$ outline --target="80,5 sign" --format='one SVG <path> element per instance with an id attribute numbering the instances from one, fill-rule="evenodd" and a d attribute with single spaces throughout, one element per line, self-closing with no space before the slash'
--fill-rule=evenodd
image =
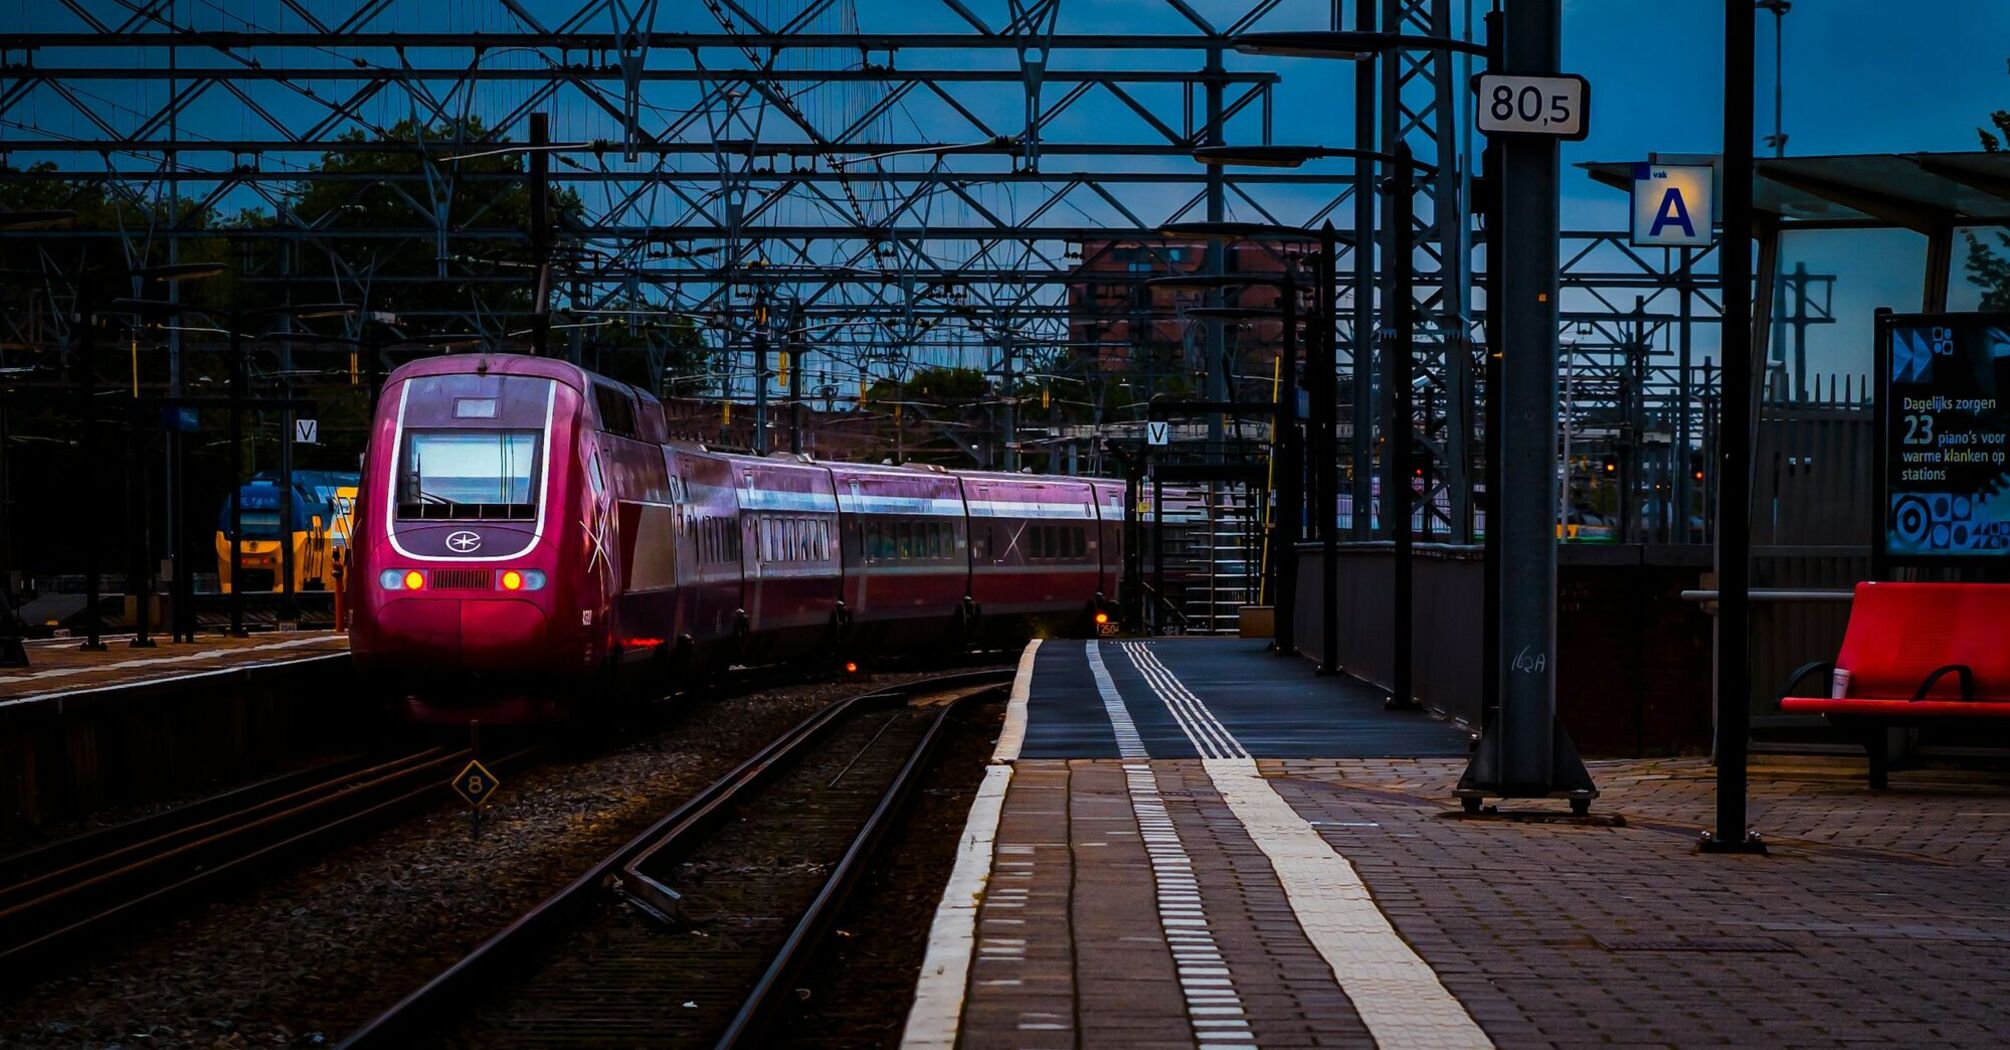
<path id="1" fill-rule="evenodd" d="M 1482 73 L 1473 78 L 1478 95 L 1477 124 L 1479 130 L 1490 135 L 1535 135 L 1580 141 L 1588 135 L 1589 84 L 1583 77 L 1574 75 L 1517 75 Z"/>

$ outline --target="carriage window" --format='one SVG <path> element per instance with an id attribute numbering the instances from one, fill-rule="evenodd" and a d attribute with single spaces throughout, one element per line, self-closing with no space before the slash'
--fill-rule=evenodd
<path id="1" fill-rule="evenodd" d="M 632 438 L 637 436 L 636 415 L 633 398 L 626 392 L 602 383 L 595 383 L 593 389 L 602 429 L 611 434 Z"/>
<path id="2" fill-rule="evenodd" d="M 400 519 L 529 519 L 535 517 L 534 489 L 539 435 L 536 431 L 458 430 L 407 431 L 401 467 L 398 513 Z"/>

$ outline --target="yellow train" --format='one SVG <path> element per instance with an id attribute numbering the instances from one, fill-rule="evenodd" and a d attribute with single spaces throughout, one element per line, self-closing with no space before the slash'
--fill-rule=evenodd
<path id="1" fill-rule="evenodd" d="M 275 592 L 284 590 L 284 544 L 292 544 L 295 591 L 334 590 L 334 568 L 339 550 L 346 553 L 359 480 L 357 473 L 293 471 L 291 528 L 281 528 L 282 489 L 276 472 L 260 472 L 240 488 L 242 536 L 240 558 L 245 592 Z M 215 539 L 220 589 L 227 594 L 238 585 L 231 572 L 230 505 L 227 497 L 221 509 Z"/>

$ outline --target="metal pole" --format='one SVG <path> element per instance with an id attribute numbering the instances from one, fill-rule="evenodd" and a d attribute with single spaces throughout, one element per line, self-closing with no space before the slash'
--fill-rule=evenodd
<path id="1" fill-rule="evenodd" d="M 1298 288 L 1291 264 L 1287 259 L 1280 287 L 1279 305 L 1282 313 L 1282 335 L 1279 397 L 1275 415 L 1276 513 L 1273 529 L 1273 650 L 1279 655 L 1295 655 L 1296 546 L 1304 513 L 1301 460 L 1298 436 Z"/>
<path id="2" fill-rule="evenodd" d="M 129 644 L 131 648 L 156 648 L 150 634 L 150 611 L 148 607 L 151 595 L 148 566 L 151 550 L 149 531 L 148 496 L 138 410 L 135 406 L 129 413 L 127 433 L 128 439 L 127 467 L 128 471 L 130 527 L 133 541 L 129 544 L 129 576 L 127 589 L 134 602 L 134 637 Z"/>
<path id="3" fill-rule="evenodd" d="M 1391 707 L 1416 707 L 1413 682 L 1413 610 L 1412 449 L 1415 438 L 1412 397 L 1414 361 L 1414 214 L 1416 183 L 1411 167 L 1412 154 L 1407 142 L 1397 140 L 1392 151 L 1395 159 L 1389 185 L 1393 258 L 1389 262 L 1391 281 L 1386 353 L 1391 426 L 1384 455 L 1388 464 L 1382 497 L 1389 508 L 1389 526 L 1393 544 Z"/>
<path id="4" fill-rule="evenodd" d="M 80 445 L 85 476 L 95 469 L 98 422 L 96 398 L 94 305 L 85 289 L 92 275 L 80 274 L 77 313 L 80 379 L 82 394 L 80 417 L 82 427 Z M 103 515 L 101 503 L 98 512 L 90 514 L 91 523 L 87 530 L 86 577 L 87 604 L 85 614 L 87 639 L 79 648 L 83 651 L 104 651 L 100 610 L 99 554 L 103 544 Z"/>
<path id="5" fill-rule="evenodd" d="M 1694 396 L 1691 373 L 1693 323 L 1691 293 L 1692 249 L 1680 248 L 1681 279 L 1679 284 L 1678 353 L 1676 440 L 1679 456 L 1674 484 L 1678 543 L 1695 542 L 1689 529 L 1690 508 L 1694 497 L 1690 464 L 1694 436 L 1691 425 L 1691 406 Z"/>
<path id="6" fill-rule="evenodd" d="M 806 369 L 806 358 L 807 342 L 800 336 L 803 320 L 799 304 L 791 313 L 789 338 L 787 343 L 790 356 L 789 383 L 790 451 L 799 456 L 803 451 L 803 420 L 802 377 Z"/>
<path id="7" fill-rule="evenodd" d="M 1352 498 L 1351 531 L 1355 540 L 1368 540 L 1373 534 L 1374 477 L 1373 438 L 1377 416 L 1374 401 L 1375 374 L 1372 333 L 1375 329 L 1376 175 L 1372 165 L 1356 164 L 1354 195 L 1352 387 Z M 1376 115 L 1377 83 L 1376 61 L 1355 62 L 1355 144 L 1358 149 L 1374 150 L 1378 141 Z M 1377 24 L 1374 0 L 1356 0 L 1356 30 L 1373 31 Z"/>
<path id="8" fill-rule="evenodd" d="M 753 337 L 755 407 L 754 412 L 754 432 L 751 445 L 755 454 L 764 455 L 768 452 L 767 433 L 768 382 L 767 353 L 768 336 L 766 323 L 765 290 L 756 292 L 756 307 L 753 313 L 754 324 Z"/>
<path id="9" fill-rule="evenodd" d="M 1322 567 L 1322 632 L 1318 675 L 1337 675 L 1340 666 L 1338 658 L 1337 559 L 1339 492 L 1339 459 L 1337 445 L 1337 242 L 1337 233 L 1330 220 L 1322 225 L 1318 281 L 1318 336 L 1321 353 L 1317 372 L 1319 385 L 1317 412 L 1320 439 L 1316 455 L 1322 482 L 1319 502 Z"/>
<path id="10" fill-rule="evenodd" d="M 1725 0 L 1725 20 L 1723 188 L 1724 220 L 1719 248 L 1723 290 L 1722 321 L 1723 371 L 1719 434 L 1717 571 L 1720 595 L 1717 619 L 1716 717 L 1717 827 L 1700 843 L 1705 852 L 1754 852 L 1764 849 L 1747 825 L 1747 738 L 1749 731 L 1749 605 L 1750 489 L 1753 407 L 1751 304 L 1753 199 L 1754 7 L 1746 0 Z"/>
<path id="11" fill-rule="evenodd" d="M 548 355 L 550 321 L 549 304 L 550 264 L 549 169 L 549 151 L 543 148 L 549 143 L 548 113 L 535 112 L 529 115 L 529 141 L 531 148 L 528 156 L 526 189 L 528 194 L 534 289 L 535 298 L 531 319 L 532 353 L 540 357 Z"/>
<path id="12" fill-rule="evenodd" d="M 1502 248 L 1497 285 L 1502 302 L 1502 430 L 1500 627 L 1501 633 L 1501 789 L 1508 796 L 1547 795 L 1553 763 L 1552 728 L 1555 721 L 1556 550 L 1553 512 L 1556 502 L 1555 438 L 1557 425 L 1558 148 L 1554 139 L 1507 139 L 1502 142 Z M 1523 0 L 1504 12 L 1504 61 L 1509 73 L 1545 73 L 1557 68 L 1561 17 L 1560 0 Z"/>
<path id="13" fill-rule="evenodd" d="M 1501 567 L 1503 529 L 1501 525 L 1502 426 L 1503 317 L 1500 281 L 1502 243 L 1500 238 L 1502 214 L 1499 146 L 1489 146 L 1481 153 L 1482 174 L 1487 191 L 1481 205 L 1487 211 L 1484 238 L 1488 280 L 1485 313 L 1486 349 L 1482 419 L 1486 491 L 1484 495 L 1481 726 L 1486 727 L 1496 724 L 1500 705 Z M 1486 15 L 1487 36 L 1491 49 L 1499 50 L 1502 19 L 1497 11 Z M 1498 68 L 1497 56 L 1490 56 L 1489 68 Z"/>
<path id="14" fill-rule="evenodd" d="M 1597 792 L 1556 717 L 1557 506 L 1559 497 L 1556 452 L 1558 417 L 1559 162 L 1557 139 L 1545 137 L 1501 137 L 1492 144 L 1499 156 L 1498 256 L 1489 258 L 1489 300 L 1499 299 L 1500 326 L 1493 349 L 1499 354 L 1500 465 L 1488 478 L 1498 516 L 1487 528 L 1501 533 L 1498 543 L 1499 715 L 1487 728 L 1458 789 L 1466 808 L 1477 811 L 1481 795 L 1523 798 L 1565 794 L 1581 812 Z M 1500 57 L 1503 73 L 1543 75 L 1556 73 L 1560 58 L 1561 0 L 1519 0 L 1503 9 Z"/>
<path id="15" fill-rule="evenodd" d="M 281 411 L 279 510 L 281 545 L 281 601 L 278 618 L 281 623 L 297 622 L 299 616 L 294 574 L 297 566 L 293 543 L 295 504 L 293 495 L 295 410 L 289 404 Z M 288 379 L 282 385 L 283 395 L 290 401 L 293 393 Z"/>
<path id="16" fill-rule="evenodd" d="M 1375 331 L 1375 167 L 1358 162 L 1355 166 L 1355 409 L 1353 413 L 1353 458 L 1355 462 L 1355 484 L 1353 488 L 1353 531 L 1356 539 L 1370 539 L 1375 531 Z M 1355 148 L 1375 150 L 1375 83 L 1375 61 L 1355 62 Z M 1355 0 L 1355 28 L 1368 32 L 1375 30 L 1375 1 Z"/>
<path id="17" fill-rule="evenodd" d="M 248 376 L 240 335 L 240 318 L 233 314 L 229 318 L 230 331 L 228 337 L 231 397 L 228 434 L 230 445 L 230 474 L 228 485 L 230 535 L 229 542 L 230 593 L 228 599 L 231 637 L 245 637 L 243 608 L 242 549 L 242 524 L 243 417 L 248 391 Z"/>
<path id="18" fill-rule="evenodd" d="M 194 583 L 193 578 L 194 564 L 190 550 L 190 532 L 182 526 L 186 515 L 186 495 L 184 489 L 186 474 L 185 450 L 186 446 L 180 426 L 180 413 L 177 405 L 176 427 L 169 431 L 171 476 L 169 480 L 169 513 L 174 523 L 168 540 L 172 553 L 170 599 L 172 606 L 170 612 L 175 642 L 190 643 L 194 641 L 196 620 L 193 608 Z"/>
<path id="19" fill-rule="evenodd" d="M 1229 399 L 1224 321 L 1219 316 L 1207 316 L 1202 323 L 1205 336 L 1205 399 L 1219 403 Z M 1207 146 L 1223 145 L 1223 63 L 1220 49 L 1212 48 L 1207 51 L 1205 94 L 1207 122 L 1203 137 Z M 1206 217 L 1209 222 L 1221 222 L 1226 216 L 1225 175 L 1222 166 L 1209 165 L 1205 174 L 1205 198 Z M 1217 460 L 1223 455 L 1227 416 L 1223 412 L 1209 414 L 1209 460 Z M 1206 247 L 1206 274 L 1217 277 L 1226 272 L 1226 245 L 1217 239 L 1210 239 Z M 1225 303 L 1221 288 L 1210 284 L 1204 294 L 1204 305 L 1217 309 Z"/>
<path id="20" fill-rule="evenodd" d="M 1000 393 L 1003 421 L 999 438 L 1003 468 L 1008 471 L 1018 471 L 1019 465 L 1017 431 L 1017 401 L 1015 389 L 1015 349 L 1010 331 L 1001 331 L 999 335 L 1002 389 Z"/>
<path id="21" fill-rule="evenodd" d="M 1169 605 L 1164 592 L 1165 550 L 1163 523 L 1163 488 L 1158 475 L 1153 470 L 1151 481 L 1152 486 L 1153 582 L 1153 602 L 1151 612 L 1151 634 L 1155 636 L 1163 633 L 1161 626 L 1162 610 Z"/>
<path id="22" fill-rule="evenodd" d="M 280 449 L 279 521 L 281 569 L 281 600 L 277 620 L 281 623 L 297 623 L 299 618 L 295 576 L 297 563 L 293 540 L 295 507 L 293 492 L 295 410 L 292 406 L 292 342 L 288 339 L 281 342 L 279 348 L 282 392 L 288 403 L 281 409 L 279 442 Z M 282 274 L 290 277 L 292 244 L 281 245 Z M 282 332 L 291 334 L 293 327 L 291 313 L 282 313 L 277 319 Z M 292 291 L 289 283 L 283 292 L 287 305 L 291 305 Z"/>

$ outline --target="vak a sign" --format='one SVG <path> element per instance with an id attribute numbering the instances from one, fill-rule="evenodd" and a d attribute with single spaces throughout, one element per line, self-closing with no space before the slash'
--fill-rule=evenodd
<path id="1" fill-rule="evenodd" d="M 1636 246 L 1685 247 L 1705 247 L 1713 242 L 1715 171 L 1710 165 L 1685 165 L 1643 163 L 1633 165 L 1631 243 Z"/>
<path id="2" fill-rule="evenodd" d="M 1878 325 L 1879 522 L 1874 534 L 1890 561 L 1901 564 L 1946 564 L 1961 560 L 2010 561 L 2010 374 L 2010 314 L 1880 315 Z"/>

